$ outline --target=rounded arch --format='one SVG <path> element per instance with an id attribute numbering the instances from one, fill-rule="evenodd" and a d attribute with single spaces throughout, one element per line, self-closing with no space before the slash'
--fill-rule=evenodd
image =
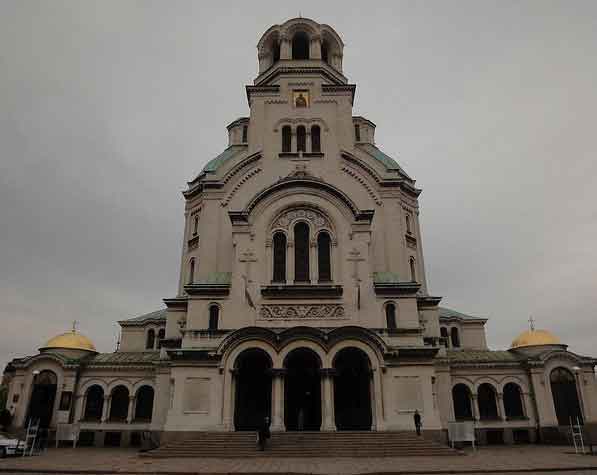
<path id="1" fill-rule="evenodd" d="M 473 419 L 472 400 L 472 392 L 470 388 L 467 384 L 461 382 L 456 384 L 452 388 L 452 398 L 455 420 L 469 420 Z"/>
<path id="2" fill-rule="evenodd" d="M 216 302 L 210 302 L 208 305 L 208 330 L 214 331 L 219 329 L 219 326 L 221 317 L 221 313 L 222 309 L 220 304 Z"/>
<path id="3" fill-rule="evenodd" d="M 329 233 L 332 238 L 335 237 L 335 227 L 334 220 L 327 211 L 318 206 L 311 203 L 301 202 L 298 202 L 285 206 L 274 214 L 274 216 L 269 222 L 268 226 L 272 233 L 283 232 L 288 238 L 295 224 L 302 221 L 308 224 L 313 231 L 314 236 L 317 236 L 320 232 L 325 231 Z"/>
<path id="4" fill-rule="evenodd" d="M 549 375 L 550 385 L 555 412 L 559 425 L 569 425 L 578 421 L 583 424 L 583 419 L 577 385 L 576 378 L 572 372 L 568 368 L 561 366 L 557 366 L 551 370 Z"/>
<path id="5" fill-rule="evenodd" d="M 315 240 L 317 244 L 318 282 L 332 282 L 332 239 L 329 232 L 325 228 L 315 233 Z"/>
<path id="6" fill-rule="evenodd" d="M 286 273 L 287 261 L 287 248 L 288 240 L 285 230 L 277 230 L 273 233 L 272 242 L 272 256 L 273 260 L 272 281 L 274 282 L 285 283 L 287 279 Z"/>
<path id="7" fill-rule="evenodd" d="M 319 430 L 321 426 L 321 380 L 320 373 L 322 366 L 322 361 L 318 353 L 307 347 L 303 346 L 292 349 L 287 353 L 283 361 L 285 372 L 284 396 L 285 412 L 285 426 L 287 430 Z"/>
<path id="8" fill-rule="evenodd" d="M 307 337 L 296 336 L 298 338 L 287 341 L 280 350 L 278 356 L 280 367 L 284 367 L 286 359 L 291 352 L 301 349 L 307 349 L 316 355 L 318 359 L 320 368 L 324 367 L 328 362 L 327 354 L 325 349 L 319 342 L 314 339 L 310 339 Z"/>
<path id="9" fill-rule="evenodd" d="M 396 301 L 391 300 L 384 302 L 383 306 L 386 324 L 386 328 L 389 330 L 393 330 L 397 329 L 397 306 Z"/>
<path id="10" fill-rule="evenodd" d="M 489 383 L 483 383 L 478 386 L 477 393 L 477 398 L 479 409 L 479 416 L 481 420 L 498 420 L 497 393 L 495 386 Z"/>
<path id="11" fill-rule="evenodd" d="M 128 416 L 129 401 L 130 395 L 129 388 L 123 384 L 119 384 L 112 389 L 110 393 L 110 410 L 109 419 L 112 421 L 125 421 Z"/>
<path id="12" fill-rule="evenodd" d="M 335 372 L 334 385 L 334 409 L 336 426 L 338 430 L 371 430 L 373 421 L 372 393 L 371 389 L 372 377 L 372 362 L 366 352 L 355 346 L 347 346 L 337 351 L 332 360 L 332 366 Z"/>
<path id="13" fill-rule="evenodd" d="M 379 367 L 383 366 L 383 355 L 386 350 L 386 346 L 383 340 L 375 333 L 365 328 L 353 326 L 348 326 L 344 327 L 340 327 L 331 331 L 328 335 L 328 339 L 330 343 L 329 360 L 332 364 L 338 352 L 347 347 L 355 347 L 361 350 L 368 356 L 372 369 L 375 370 Z"/>
<path id="14" fill-rule="evenodd" d="M 105 389 L 101 384 L 93 383 L 86 388 L 84 392 L 85 396 L 85 405 L 83 411 L 83 420 L 88 421 L 97 421 L 101 420 L 103 410 L 105 391 Z"/>
<path id="15" fill-rule="evenodd" d="M 28 406 L 28 415 L 27 419 L 38 421 L 41 428 L 46 428 L 50 427 L 53 418 L 56 401 L 56 396 L 59 380 L 58 373 L 52 369 L 46 368 L 40 369 L 39 373 L 33 372 L 33 376 L 30 399 Z"/>
<path id="16" fill-rule="evenodd" d="M 153 387 L 144 383 L 137 390 L 135 394 L 135 409 L 134 420 L 139 421 L 151 421 L 152 417 L 154 403 L 155 391 Z"/>
<path id="17" fill-rule="evenodd" d="M 91 379 L 87 380 L 81 384 L 79 391 L 79 395 L 85 395 L 89 388 L 95 385 L 100 386 L 104 392 L 104 393 L 108 393 L 108 389 L 109 385 L 105 380 L 96 378 Z"/>
<path id="18" fill-rule="evenodd" d="M 299 29 L 292 34 L 291 44 L 292 58 L 294 60 L 306 60 L 310 59 L 310 36 L 306 32 L 301 29 Z"/>
<path id="19" fill-rule="evenodd" d="M 517 383 L 509 382 L 504 385 L 502 394 L 503 394 L 504 409 L 506 418 L 511 419 L 523 418 L 525 415 L 522 389 Z"/>

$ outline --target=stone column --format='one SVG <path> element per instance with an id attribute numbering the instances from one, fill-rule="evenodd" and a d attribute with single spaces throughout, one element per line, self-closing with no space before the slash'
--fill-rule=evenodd
<path id="1" fill-rule="evenodd" d="M 506 415 L 504 403 L 503 398 L 503 393 L 497 393 L 497 402 L 498 416 L 502 421 L 506 421 Z"/>
<path id="2" fill-rule="evenodd" d="M 136 400 L 135 396 L 129 396 L 129 400 L 127 416 L 126 421 L 127 424 L 130 424 L 134 418 L 135 398 Z"/>
<path id="3" fill-rule="evenodd" d="M 286 370 L 281 368 L 272 369 L 272 418 L 271 431 L 285 431 L 284 416 L 284 379 L 286 372 Z"/>
<path id="4" fill-rule="evenodd" d="M 235 370 L 231 370 L 224 373 L 223 403 L 223 412 L 222 423 L 225 430 L 229 431 L 233 430 L 233 409 L 234 393 L 235 389 L 234 385 L 235 381 Z"/>
<path id="5" fill-rule="evenodd" d="M 266 252 L 267 278 L 267 282 L 268 284 L 273 281 L 273 257 L 272 246 L 273 242 L 271 238 L 267 238 L 265 244 L 266 248 Z"/>
<path id="6" fill-rule="evenodd" d="M 321 431 L 336 431 L 337 429 L 335 424 L 334 415 L 333 392 L 333 378 L 335 374 L 335 369 L 331 368 L 323 368 L 321 371 L 321 381 L 322 387 L 321 391 L 322 399 L 322 420 Z"/>
<path id="7" fill-rule="evenodd" d="M 109 416 L 110 405 L 111 401 L 111 397 L 108 395 L 104 395 L 104 404 L 103 402 L 101 421 L 103 423 L 107 421 Z"/>
<path id="8" fill-rule="evenodd" d="M 310 270 L 310 282 L 315 285 L 318 281 L 318 265 L 317 246 L 317 242 L 314 238 L 310 242 L 310 252 L 309 256 Z"/>
<path id="9" fill-rule="evenodd" d="M 306 136 L 305 143 L 306 141 L 305 148 L 305 153 L 310 153 L 312 152 L 311 135 L 310 128 L 306 126 L 305 128 L 306 130 Z"/>
<path id="10" fill-rule="evenodd" d="M 382 397 L 383 397 L 381 389 L 381 376 L 378 369 L 371 371 L 371 377 L 370 381 L 371 389 L 371 403 L 373 420 L 372 421 L 372 430 L 383 430 L 384 428 Z"/>
<path id="11" fill-rule="evenodd" d="M 83 394 L 85 395 L 81 395 L 77 396 L 77 409 L 78 413 L 75 413 L 75 421 L 79 421 L 84 420 L 84 417 L 87 399 L 87 393 Z"/>
<path id="12" fill-rule="evenodd" d="M 475 421 L 479 421 L 480 418 L 479 415 L 480 414 L 478 404 L 478 399 L 476 394 L 471 395 L 471 404 L 473 413 L 473 417 Z"/>
<path id="13" fill-rule="evenodd" d="M 288 60 L 292 58 L 292 51 L 290 38 L 289 38 L 284 34 L 283 33 L 280 37 L 280 59 L 283 60 Z"/>
<path id="14" fill-rule="evenodd" d="M 321 36 L 317 34 L 311 37 L 310 44 L 310 59 L 321 59 L 322 57 L 321 46 L 322 41 L 321 40 Z"/>
<path id="15" fill-rule="evenodd" d="M 291 284 L 294 283 L 295 273 L 294 250 L 294 243 L 293 239 L 288 239 L 287 246 L 287 283 Z M 289 230 L 289 234 L 292 233 L 292 230 Z"/>

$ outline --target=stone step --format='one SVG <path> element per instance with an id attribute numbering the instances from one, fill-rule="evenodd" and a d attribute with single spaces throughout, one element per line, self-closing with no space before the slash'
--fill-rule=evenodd
<path id="1" fill-rule="evenodd" d="M 171 442 L 144 454 L 145 457 L 165 458 L 174 457 L 213 457 L 217 458 L 242 457 L 346 457 L 427 456 L 456 455 L 457 453 L 448 447 L 425 437 L 419 437 L 412 432 L 274 432 L 268 443 L 266 451 L 262 452 L 257 449 L 256 432 L 206 432 L 194 435 L 192 439 Z"/>

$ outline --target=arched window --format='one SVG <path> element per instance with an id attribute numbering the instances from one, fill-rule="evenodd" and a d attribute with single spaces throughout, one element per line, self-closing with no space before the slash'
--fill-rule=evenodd
<path id="1" fill-rule="evenodd" d="M 451 341 L 451 346 L 455 348 L 461 347 L 460 346 L 459 331 L 457 327 L 452 327 L 450 331 Z"/>
<path id="2" fill-rule="evenodd" d="M 145 385 L 140 387 L 136 394 L 136 398 L 135 413 L 134 419 L 137 421 L 151 421 L 152 417 L 154 398 L 154 389 L 150 386 Z"/>
<path id="3" fill-rule="evenodd" d="M 354 125 L 355 135 L 355 140 L 358 142 L 362 141 L 361 140 L 360 130 L 360 126 L 357 124 Z"/>
<path id="4" fill-rule="evenodd" d="M 411 223 L 410 215 L 408 214 L 405 215 L 406 225 L 406 230 L 408 234 L 412 234 Z"/>
<path id="5" fill-rule="evenodd" d="M 318 260 L 319 282 L 327 282 L 331 281 L 331 240 L 329 234 L 326 232 L 320 232 L 317 238 L 318 254 Z"/>
<path id="6" fill-rule="evenodd" d="M 147 333 L 146 340 L 146 349 L 154 350 L 155 340 L 155 332 L 153 329 L 149 329 Z"/>
<path id="7" fill-rule="evenodd" d="M 165 339 L 165 330 L 166 329 L 163 328 L 159 329 L 157 339 L 157 349 L 160 349 L 162 345 L 162 340 Z"/>
<path id="8" fill-rule="evenodd" d="M 197 234 L 198 230 L 198 226 L 199 218 L 197 214 L 194 218 L 193 229 L 193 236 L 195 236 Z"/>
<path id="9" fill-rule="evenodd" d="M 441 327 L 440 330 L 440 335 L 443 340 L 443 343 L 446 348 L 450 347 L 449 346 L 449 339 L 448 331 L 446 327 Z"/>
<path id="10" fill-rule="evenodd" d="M 297 127 L 297 152 L 306 152 L 306 128 L 302 125 Z"/>
<path id="11" fill-rule="evenodd" d="M 416 282 L 416 274 L 415 261 L 414 257 L 411 257 L 409 260 L 410 272 L 411 281 L 414 282 Z"/>
<path id="12" fill-rule="evenodd" d="M 386 318 L 387 328 L 391 330 L 397 328 L 396 317 L 396 308 L 394 303 L 388 303 L 385 307 Z"/>
<path id="13" fill-rule="evenodd" d="M 311 145 L 312 153 L 320 153 L 321 151 L 321 146 L 320 127 L 317 125 L 313 125 L 311 128 Z"/>
<path id="14" fill-rule="evenodd" d="M 291 152 L 292 142 L 292 134 L 291 127 L 287 125 L 282 128 L 282 153 L 289 153 Z"/>
<path id="15" fill-rule="evenodd" d="M 287 242 L 285 234 L 281 232 L 274 233 L 273 242 L 273 282 L 286 282 L 286 254 Z"/>
<path id="16" fill-rule="evenodd" d="M 309 38 L 306 33 L 302 32 L 297 32 L 292 39 L 292 59 L 299 60 L 309 59 Z"/>
<path id="17" fill-rule="evenodd" d="M 280 43 L 279 41 L 275 41 L 273 45 L 273 61 L 274 63 L 280 60 Z"/>
<path id="18" fill-rule="evenodd" d="M 550 375 L 551 390 L 555 409 L 559 425 L 569 425 L 576 422 L 578 417 L 579 422 L 583 424 L 583 419 L 580 406 L 575 377 L 570 371 L 561 367 L 553 370 Z"/>
<path id="19" fill-rule="evenodd" d="M 489 383 L 484 383 L 479 386 L 477 396 L 479 408 L 479 416 L 481 420 L 494 420 L 498 419 L 498 413 L 495 389 Z"/>
<path id="20" fill-rule="evenodd" d="M 309 228 L 307 224 L 303 222 L 300 222 L 295 225 L 294 230 L 295 272 L 295 276 L 294 278 L 295 282 L 310 282 L 309 252 L 310 250 L 309 233 Z"/>
<path id="21" fill-rule="evenodd" d="M 193 284 L 194 280 L 195 266 L 195 260 L 194 258 L 190 260 L 189 267 L 188 283 L 191 284 Z"/>
<path id="22" fill-rule="evenodd" d="M 111 394 L 110 409 L 110 414 L 109 419 L 113 421 L 125 421 L 128 415 L 129 399 L 129 390 L 124 386 L 120 385 L 113 389 Z"/>
<path id="23" fill-rule="evenodd" d="M 322 60 L 327 63 L 329 64 L 329 46 L 327 41 L 325 40 L 324 40 L 321 45 L 321 52 Z"/>
<path id="24" fill-rule="evenodd" d="M 209 308 L 209 320 L 208 329 L 211 330 L 216 330 L 218 329 L 219 319 L 219 314 L 220 310 L 218 306 L 216 305 L 211 305 Z"/>
<path id="25" fill-rule="evenodd" d="M 471 399 L 471 394 L 469 388 L 464 384 L 456 384 L 452 390 L 453 403 L 455 419 L 458 420 L 469 420 L 473 418 Z"/>
<path id="26" fill-rule="evenodd" d="M 522 398 L 522 393 L 520 388 L 517 384 L 513 383 L 509 383 L 504 386 L 503 393 L 503 397 L 505 413 L 506 417 L 510 419 L 523 418 L 524 414 Z"/>
<path id="27" fill-rule="evenodd" d="M 86 397 L 84 416 L 84 420 L 95 421 L 99 421 L 101 418 L 103 410 L 104 398 L 104 392 L 102 387 L 98 385 L 93 385 L 87 390 Z"/>
<path id="28" fill-rule="evenodd" d="M 242 143 L 247 143 L 248 141 L 248 126 L 246 125 L 244 125 L 242 129 Z"/>

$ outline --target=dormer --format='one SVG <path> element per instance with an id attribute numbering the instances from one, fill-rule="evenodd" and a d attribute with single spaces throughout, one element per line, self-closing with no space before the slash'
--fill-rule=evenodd
<path id="1" fill-rule="evenodd" d="M 375 143 L 374 137 L 376 125 L 372 122 L 365 118 L 361 116 L 353 116 L 354 133 L 355 143 L 368 143 L 374 145 Z"/>
<path id="2" fill-rule="evenodd" d="M 237 145 L 248 145 L 249 117 L 241 117 L 233 122 L 227 126 L 228 134 L 228 140 L 229 138 L 228 146 Z"/>
<path id="3" fill-rule="evenodd" d="M 343 43 L 340 37 L 330 26 L 305 18 L 294 18 L 281 25 L 274 25 L 265 32 L 258 44 L 259 75 L 255 83 L 262 84 L 262 78 L 269 77 L 273 69 L 279 68 L 306 68 L 322 67 L 331 73 L 332 78 L 340 83 L 345 83 L 346 80 L 342 74 Z"/>

